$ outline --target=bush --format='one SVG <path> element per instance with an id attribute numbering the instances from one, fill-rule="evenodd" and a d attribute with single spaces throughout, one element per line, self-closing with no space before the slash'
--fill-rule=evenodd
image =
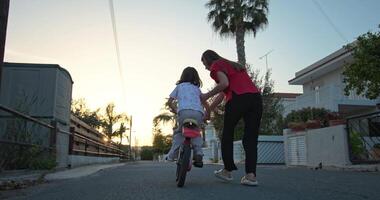
<path id="1" fill-rule="evenodd" d="M 355 158 L 360 159 L 363 155 L 365 152 L 365 147 L 363 143 L 363 139 L 361 138 L 360 133 L 356 131 L 352 131 L 350 135 L 349 134 L 350 140 L 350 144 L 349 144 L 351 148 L 351 152 Z"/>
<path id="2" fill-rule="evenodd" d="M 55 156 L 51 155 L 51 154 L 41 147 L 37 146 L 33 146 L 29 147 L 25 146 L 17 145 L 2 144 L 0 148 L 0 156 L 1 160 L 0 165 L 0 169 L 10 170 L 19 169 L 53 169 L 56 165 Z"/>
<path id="3" fill-rule="evenodd" d="M 287 127 L 290 122 L 306 122 L 309 120 L 317 120 L 321 121 L 322 127 L 324 127 L 328 126 L 328 121 L 327 117 L 329 112 L 330 114 L 330 111 L 324 108 L 315 108 L 307 107 L 296 111 L 294 110 L 286 116 L 284 125 Z"/>
<path id="4" fill-rule="evenodd" d="M 153 148 L 149 146 L 145 146 L 141 148 L 140 157 L 141 155 L 141 160 L 153 160 Z"/>

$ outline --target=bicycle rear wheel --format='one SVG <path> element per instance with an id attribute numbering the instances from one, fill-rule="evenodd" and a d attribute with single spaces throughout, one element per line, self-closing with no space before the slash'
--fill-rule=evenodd
<path id="1" fill-rule="evenodd" d="M 191 148 L 189 144 L 184 144 L 181 152 L 179 160 L 177 164 L 177 186 L 179 187 L 183 187 L 186 177 L 186 173 L 187 173 L 190 161 L 191 152 Z"/>

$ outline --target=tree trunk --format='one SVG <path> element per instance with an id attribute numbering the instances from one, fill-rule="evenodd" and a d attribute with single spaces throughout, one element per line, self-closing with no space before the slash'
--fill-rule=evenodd
<path id="1" fill-rule="evenodd" d="M 0 89 L 1 87 L 2 73 L 4 57 L 5 46 L 6 36 L 7 24 L 8 20 L 9 4 L 9 0 L 1 0 L 0 7 Z"/>
<path id="2" fill-rule="evenodd" d="M 238 63 L 242 64 L 244 66 L 246 65 L 245 50 L 245 45 L 244 47 L 245 39 L 244 41 L 245 36 L 245 32 L 243 27 L 239 28 L 240 27 L 237 27 L 236 32 L 236 44 L 238 60 Z"/>

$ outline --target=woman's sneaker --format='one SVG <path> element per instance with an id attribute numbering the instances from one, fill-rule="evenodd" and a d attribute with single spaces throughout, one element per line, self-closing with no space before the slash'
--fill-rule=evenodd
<path id="1" fill-rule="evenodd" d="M 232 181 L 233 179 L 231 172 L 228 171 L 224 169 L 219 169 L 221 170 L 214 171 L 214 173 L 216 177 L 226 181 Z"/>
<path id="2" fill-rule="evenodd" d="M 254 178 L 249 178 L 249 179 L 245 176 L 243 176 L 241 180 L 241 184 L 244 185 L 253 186 L 257 186 L 258 184 L 258 180 L 257 182 L 256 177 Z"/>

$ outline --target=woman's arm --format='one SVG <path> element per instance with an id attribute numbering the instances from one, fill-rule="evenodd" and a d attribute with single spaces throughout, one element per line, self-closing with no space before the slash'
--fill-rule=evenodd
<path id="1" fill-rule="evenodd" d="M 217 85 L 210 91 L 204 94 L 201 94 L 201 100 L 204 101 L 205 101 L 211 97 L 221 92 L 229 86 L 229 82 L 227 77 L 226 74 L 218 70 L 217 75 L 219 81 Z"/>
<path id="2" fill-rule="evenodd" d="M 224 93 L 222 92 L 220 92 L 216 97 L 209 107 L 207 108 L 206 109 L 204 120 L 209 120 L 211 116 L 211 112 L 213 112 L 218 105 L 223 101 L 224 97 Z"/>
<path id="3" fill-rule="evenodd" d="M 204 120 L 209 120 L 210 118 L 210 111 L 211 113 L 209 103 L 206 101 L 202 101 L 202 105 L 204 106 L 205 110 Z"/>
<path id="4" fill-rule="evenodd" d="M 215 110 L 216 107 L 223 101 L 224 97 L 225 96 L 223 92 L 221 92 L 217 95 L 219 96 L 216 96 L 215 100 L 211 103 L 210 108 L 209 107 L 210 112 L 214 110 Z"/>

